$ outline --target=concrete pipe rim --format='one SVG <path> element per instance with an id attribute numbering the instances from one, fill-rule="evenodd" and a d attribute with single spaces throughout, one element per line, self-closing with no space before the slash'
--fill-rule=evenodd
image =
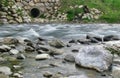
<path id="1" fill-rule="evenodd" d="M 32 9 L 31 7 L 30 13 L 31 17 L 35 18 L 39 17 L 41 12 L 38 8 L 34 7 Z"/>

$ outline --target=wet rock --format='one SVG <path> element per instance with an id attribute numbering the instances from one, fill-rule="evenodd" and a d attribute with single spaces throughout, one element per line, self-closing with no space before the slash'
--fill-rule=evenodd
<path id="1" fill-rule="evenodd" d="M 58 73 L 54 74 L 51 78 L 62 78 L 63 77 L 62 74 Z"/>
<path id="2" fill-rule="evenodd" d="M 36 56 L 35 59 L 37 60 L 41 60 L 50 59 L 50 56 L 47 54 L 40 54 Z"/>
<path id="3" fill-rule="evenodd" d="M 116 40 L 120 40 L 120 37 L 117 35 L 108 35 L 104 37 L 104 41 L 109 41 Z"/>
<path id="4" fill-rule="evenodd" d="M 120 66 L 113 66 L 113 68 L 112 72 L 113 78 L 120 78 Z"/>
<path id="5" fill-rule="evenodd" d="M 120 57 L 116 58 L 115 57 L 114 55 L 113 63 L 115 64 L 119 64 L 120 66 Z"/>
<path id="6" fill-rule="evenodd" d="M 79 65 L 83 67 L 95 69 L 100 72 L 107 70 L 108 70 L 108 69 L 110 66 L 111 65 L 113 56 L 112 55 L 109 51 L 104 49 L 103 46 L 98 46 L 100 45 L 96 46 L 88 46 L 84 47 L 81 49 L 80 50 L 76 57 L 75 56 L 75 61 L 77 65 Z"/>
<path id="7" fill-rule="evenodd" d="M 13 76 L 13 77 L 18 78 L 24 78 L 23 75 L 22 75 L 18 73 L 14 73 Z"/>
<path id="8" fill-rule="evenodd" d="M 48 78 L 52 77 L 53 74 L 51 72 L 47 71 L 45 72 L 44 72 L 43 76 Z"/>
<path id="9" fill-rule="evenodd" d="M 18 54 L 17 59 L 18 59 L 22 60 L 26 58 L 24 54 Z"/>
<path id="10" fill-rule="evenodd" d="M 32 41 L 28 39 L 24 39 L 24 42 L 27 43 L 31 43 Z"/>
<path id="11" fill-rule="evenodd" d="M 62 49 L 50 48 L 48 52 L 47 53 L 51 55 L 60 55 L 64 52 L 63 51 Z"/>
<path id="12" fill-rule="evenodd" d="M 11 69 L 10 68 L 6 66 L 2 66 L 1 68 L 0 66 L 0 72 L 5 74 L 6 75 L 11 75 L 12 73 Z"/>
<path id="13" fill-rule="evenodd" d="M 6 39 L 5 37 L 3 43 L 6 44 L 18 44 L 19 42 L 19 40 L 15 38 L 10 37 L 6 37 Z"/>
<path id="14" fill-rule="evenodd" d="M 26 45 L 34 48 L 34 44 L 31 42 L 27 42 Z"/>
<path id="15" fill-rule="evenodd" d="M 53 40 L 49 42 L 49 45 L 53 47 L 60 48 L 64 47 L 65 46 L 63 42 L 57 39 L 55 40 Z"/>
<path id="16" fill-rule="evenodd" d="M 10 47 L 6 45 L 2 45 L 1 47 L 0 45 L 0 52 L 8 52 L 11 48 Z"/>
<path id="17" fill-rule="evenodd" d="M 76 43 L 76 40 L 70 40 L 69 43 Z"/>
<path id="18" fill-rule="evenodd" d="M 99 43 L 99 41 L 94 38 L 90 38 L 90 42 L 93 43 Z"/>
<path id="19" fill-rule="evenodd" d="M 72 54 L 68 54 L 64 57 L 64 61 L 65 60 L 69 62 L 75 62 L 75 59 L 73 55 Z"/>
<path id="20" fill-rule="evenodd" d="M 79 52 L 79 50 L 77 49 L 73 49 L 72 52 Z"/>
<path id="21" fill-rule="evenodd" d="M 49 47 L 48 46 L 44 46 L 38 45 L 36 47 L 36 51 L 41 50 L 45 51 L 45 52 L 49 51 Z"/>
<path id="22" fill-rule="evenodd" d="M 99 36 L 98 36 L 95 34 L 87 34 L 86 39 L 91 39 L 89 40 L 94 39 L 98 41 L 102 41 L 103 38 Z"/>
<path id="23" fill-rule="evenodd" d="M 71 47 L 71 45 L 69 44 L 65 45 L 68 47 Z"/>
<path id="24" fill-rule="evenodd" d="M 25 51 L 30 52 L 31 52 L 35 51 L 33 47 L 29 46 L 26 46 L 25 49 Z"/>
<path id="25" fill-rule="evenodd" d="M 19 53 L 19 51 L 15 49 L 11 49 L 10 52 L 10 54 L 15 55 Z"/>
<path id="26" fill-rule="evenodd" d="M 40 37 L 38 37 L 38 40 L 40 41 L 44 41 L 46 40 Z"/>
<path id="27" fill-rule="evenodd" d="M 40 54 L 46 53 L 46 52 L 42 50 L 38 50 L 37 53 Z"/>
<path id="28" fill-rule="evenodd" d="M 13 68 L 17 70 L 23 67 L 20 67 L 22 66 L 17 65 L 13 65 Z"/>
<path id="29" fill-rule="evenodd" d="M 76 41 L 82 44 L 90 44 L 90 40 L 88 39 L 81 39 L 79 40 Z"/>

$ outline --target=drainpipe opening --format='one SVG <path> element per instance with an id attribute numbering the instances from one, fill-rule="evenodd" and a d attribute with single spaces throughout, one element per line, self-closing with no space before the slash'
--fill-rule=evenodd
<path id="1" fill-rule="evenodd" d="M 40 15 L 40 10 L 37 8 L 32 8 L 30 12 L 32 17 L 36 18 L 37 17 Z"/>

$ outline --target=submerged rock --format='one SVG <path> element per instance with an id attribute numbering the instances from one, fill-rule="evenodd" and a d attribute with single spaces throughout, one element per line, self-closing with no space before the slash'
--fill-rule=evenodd
<path id="1" fill-rule="evenodd" d="M 95 69 L 100 72 L 107 70 L 108 70 L 109 66 L 111 65 L 113 56 L 112 55 L 109 51 L 104 49 L 103 46 L 98 46 L 100 45 L 96 46 L 87 46 L 82 48 L 79 52 L 75 58 L 75 60 L 76 64 L 82 66 L 83 67 Z"/>
<path id="2" fill-rule="evenodd" d="M 104 41 L 109 41 L 116 40 L 120 40 L 120 37 L 117 35 L 108 35 L 104 37 Z"/>

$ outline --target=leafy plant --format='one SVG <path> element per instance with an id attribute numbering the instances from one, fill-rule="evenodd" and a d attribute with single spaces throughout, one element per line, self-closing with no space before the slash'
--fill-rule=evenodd
<path id="1" fill-rule="evenodd" d="M 2 6 L 6 6 L 5 7 L 9 5 L 9 0 L 0 0 L 0 4 L 2 4 Z"/>
<path id="2" fill-rule="evenodd" d="M 82 13 L 82 9 L 78 8 L 73 8 L 75 9 L 69 9 L 71 10 L 67 11 L 67 15 L 68 21 L 70 21 L 74 20 L 75 16 L 78 16 L 80 12 L 81 13 Z"/>

